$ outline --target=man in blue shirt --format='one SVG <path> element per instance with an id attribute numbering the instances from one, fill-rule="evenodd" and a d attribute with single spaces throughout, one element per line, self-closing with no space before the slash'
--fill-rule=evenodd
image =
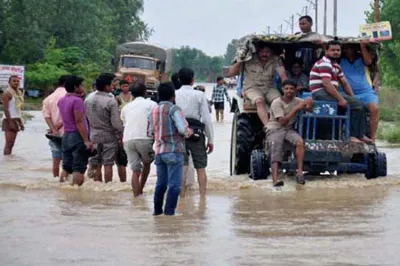
<path id="1" fill-rule="evenodd" d="M 357 45 L 348 45 L 344 47 L 344 56 L 341 60 L 340 65 L 344 73 L 347 80 L 352 88 L 356 98 L 363 102 L 368 109 L 370 114 L 370 138 L 375 142 L 379 119 L 379 110 L 378 105 L 379 99 L 372 86 L 371 78 L 368 67 L 372 65 L 373 61 L 372 57 L 369 51 L 368 52 L 367 42 L 361 42 L 361 54 L 359 53 Z"/>

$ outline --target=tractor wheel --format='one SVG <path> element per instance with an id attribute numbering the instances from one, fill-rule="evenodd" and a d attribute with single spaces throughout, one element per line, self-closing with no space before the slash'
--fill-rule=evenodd
<path id="1" fill-rule="evenodd" d="M 254 180 L 262 180 L 267 179 L 270 174 L 270 163 L 268 159 L 267 160 L 267 156 L 263 150 L 253 150 L 251 154 L 250 163 L 250 178 Z"/>
<path id="2" fill-rule="evenodd" d="M 253 130 L 251 123 L 250 118 L 247 114 L 235 114 L 232 125 L 231 151 L 231 157 L 230 164 L 231 174 L 237 175 L 242 174 L 249 173 L 250 169 L 250 156 L 253 149 L 256 134 Z"/>
<path id="3" fill-rule="evenodd" d="M 379 177 L 385 177 L 387 174 L 387 161 L 386 154 L 384 153 L 376 153 L 375 156 L 375 160 L 374 162 L 376 174 Z"/>

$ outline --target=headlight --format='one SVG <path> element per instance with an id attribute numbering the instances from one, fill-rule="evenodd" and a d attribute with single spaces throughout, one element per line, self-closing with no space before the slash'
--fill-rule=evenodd
<path id="1" fill-rule="evenodd" d="M 150 88 L 155 88 L 155 84 L 151 82 L 149 82 L 145 85 Z"/>

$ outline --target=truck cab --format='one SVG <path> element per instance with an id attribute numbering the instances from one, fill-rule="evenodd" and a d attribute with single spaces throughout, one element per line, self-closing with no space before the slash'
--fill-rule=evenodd
<path id="1" fill-rule="evenodd" d="M 131 42 L 129 43 L 122 44 L 117 47 L 116 56 L 117 62 L 115 62 L 115 72 L 118 79 L 127 81 L 132 85 L 140 83 L 146 85 L 148 95 L 152 100 L 157 100 L 157 88 L 160 83 L 168 80 L 168 72 L 169 70 L 168 65 L 170 65 L 171 61 L 170 53 L 166 50 L 157 46 L 140 42 Z"/>

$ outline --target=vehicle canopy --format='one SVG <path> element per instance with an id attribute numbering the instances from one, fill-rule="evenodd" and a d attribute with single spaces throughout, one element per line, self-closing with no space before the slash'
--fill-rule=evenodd
<path id="1" fill-rule="evenodd" d="M 324 35 L 316 33 L 309 33 L 307 34 L 285 35 L 257 35 L 255 34 L 246 36 L 240 39 L 240 44 L 238 48 L 233 62 L 244 62 L 249 61 L 254 53 L 256 53 L 256 48 L 261 42 L 269 45 L 274 52 L 279 55 L 286 51 L 301 48 L 322 48 L 321 43 L 327 43 L 335 38 L 332 36 Z M 338 37 L 338 41 L 340 41 L 342 45 L 359 45 L 363 39 L 359 37 Z M 370 50 L 377 52 L 380 43 L 370 43 L 369 46 Z"/>
<path id="2" fill-rule="evenodd" d="M 118 63 L 121 56 L 124 55 L 135 55 L 154 58 L 158 60 L 165 65 L 165 72 L 168 72 L 170 68 L 172 55 L 171 50 L 165 49 L 155 45 L 149 44 L 142 42 L 128 42 L 117 46 L 116 51 L 116 56 Z"/>

